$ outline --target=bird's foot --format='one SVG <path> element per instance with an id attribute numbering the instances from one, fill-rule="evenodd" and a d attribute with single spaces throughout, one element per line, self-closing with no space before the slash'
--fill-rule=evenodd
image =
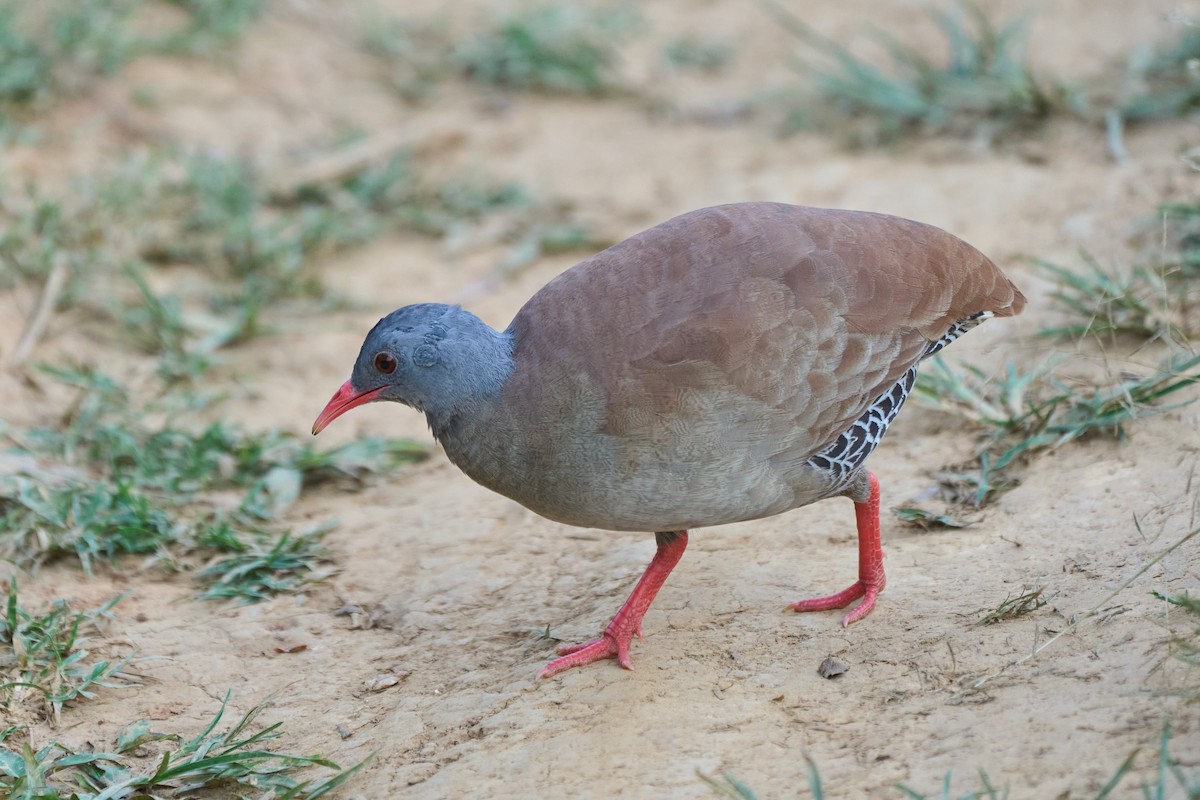
<path id="1" fill-rule="evenodd" d="M 876 600 L 886 583 L 881 545 L 879 512 L 881 503 L 879 481 L 873 474 L 868 473 L 869 493 L 867 500 L 855 503 L 859 545 L 859 580 L 842 591 L 832 595 L 818 597 L 792 603 L 787 607 L 797 612 L 821 611 L 844 608 L 857 599 L 862 598 L 861 602 L 843 616 L 842 625 L 847 626 L 864 618 L 874 609 Z"/>
<path id="2" fill-rule="evenodd" d="M 538 677 L 546 678 L 568 669 L 597 661 L 615 657 L 623 668 L 632 669 L 629 647 L 633 637 L 642 638 L 642 619 L 665 580 L 684 552 L 688 539 L 686 530 L 656 534 L 657 548 L 655 556 L 629 597 L 599 638 L 579 644 L 559 646 L 556 650 L 561 657 L 550 662 L 539 671 Z"/>
<path id="3" fill-rule="evenodd" d="M 861 596 L 862 601 L 843 616 L 842 625 L 847 626 L 862 619 L 873 610 L 878 596 L 883 587 L 883 579 L 877 583 L 859 580 L 844 590 L 832 595 L 812 598 L 789 604 L 788 608 L 797 612 L 823 611 L 843 608 Z"/>
<path id="4" fill-rule="evenodd" d="M 623 621 L 618 616 L 609 626 L 601 637 L 584 643 L 569 645 L 561 645 L 555 649 L 561 657 L 549 662 L 539 671 L 538 677 L 545 678 L 574 667 L 614 657 L 624 669 L 633 669 L 629 654 L 629 648 L 633 635 L 642 638 L 640 619 L 633 630 L 613 630 L 622 627 L 618 624 Z"/>

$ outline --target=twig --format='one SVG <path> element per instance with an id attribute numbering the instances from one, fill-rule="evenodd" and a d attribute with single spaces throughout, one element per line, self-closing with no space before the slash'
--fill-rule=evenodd
<path id="1" fill-rule="evenodd" d="M 68 273 L 68 266 L 65 259 L 59 259 L 52 267 L 44 285 L 35 310 L 28 320 L 20 338 L 5 365 L 7 371 L 14 370 L 23 364 L 44 332 L 51 315 L 65 286 Z"/>
<path id="2" fill-rule="evenodd" d="M 441 150 L 455 147 L 466 138 L 461 132 L 443 132 L 416 139 L 408 132 L 390 131 L 385 133 L 372 136 L 349 147 L 315 159 L 297 168 L 280 172 L 268 181 L 269 194 L 276 197 L 288 197 L 296 194 L 298 190 L 306 186 L 336 182 L 360 172 L 368 166 L 393 156 L 401 152 L 408 151 L 419 157 L 426 157 Z"/>
<path id="3" fill-rule="evenodd" d="M 978 689 L 991 680 L 1000 676 L 1017 666 L 1034 658 L 1063 636 L 1075 630 L 1081 622 L 1094 616 L 1121 592 L 1128 588 L 1134 581 L 1171 553 L 1190 540 L 1200 535 L 1200 527 L 1194 529 L 1177 542 L 1148 562 L 1105 598 L 1088 610 L 1077 615 L 1060 631 L 1035 648 L 1028 654 L 1007 664 L 996 671 L 977 680 L 966 689 L 956 694 L 956 698 Z"/>

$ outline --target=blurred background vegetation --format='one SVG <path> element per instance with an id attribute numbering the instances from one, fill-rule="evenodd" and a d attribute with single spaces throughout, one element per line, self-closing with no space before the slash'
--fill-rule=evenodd
<path id="1" fill-rule="evenodd" d="M 1046 164 L 1064 150 L 1091 146 L 1105 165 L 1125 165 L 1140 131 L 1189 131 L 1200 119 L 1200 20 L 1167 14 L 1154 34 L 1063 71 L 1037 51 L 1040 11 L 984 1 L 911 4 L 901 27 L 848 11 L 832 26 L 827 4 L 764 0 L 740 4 L 735 26 L 664 3 L 342 4 L 244 0 L 0 0 L 0 288 L 7 320 L 0 328 L 4 420 L 0 420 L 0 556 L 14 566 L 0 638 L 0 709 L 32 708 L 47 720 L 102 686 L 130 685 L 125 659 L 91 655 L 82 633 L 107 619 L 118 599 L 89 611 L 26 608 L 18 584 L 45 563 L 72 558 L 83 575 L 138 566 L 190 576 L 198 597 L 249 602 L 301 589 L 329 574 L 336 559 L 320 542 L 333 523 L 302 524 L 293 509 L 311 490 L 351 492 L 427 455 L 423 444 L 376 436 L 328 448 L 314 447 L 294 420 L 240 420 L 230 409 L 250 392 L 270 392 L 260 357 L 348 313 L 511 286 L 533 267 L 562 267 L 646 225 L 708 202 L 765 199 L 804 202 L 809 188 L 799 181 L 785 195 L 746 180 L 733 191 L 664 190 L 621 207 L 574 178 L 589 159 L 653 176 L 655 152 L 637 149 L 649 130 L 712 135 L 712 162 L 688 165 L 697 174 L 764 152 L 840 152 L 918 162 L 996 159 Z M 1120 258 L 1089 251 L 1034 252 L 1018 238 L 1002 256 L 1032 289 L 1037 342 L 1088 360 L 1114 358 L 1099 375 L 1035 349 L 1009 365 L 937 362 L 922 376 L 917 399 L 964 419 L 978 432 L 977 448 L 935 472 L 936 501 L 895 509 L 900 519 L 923 526 L 959 525 L 1018 483 L 1032 459 L 1090 437 L 1124 437 L 1138 418 L 1192 399 L 1200 371 L 1200 200 L 1188 178 L 1200 165 L 1200 139 L 1182 134 L 1173 154 L 1184 177 L 1142 203 L 1122 224 Z M 58 764 L 99 793 L 122 758 L 148 740 L 149 728 L 135 728 L 108 762 L 81 757 L 61 746 L 18 752 L 22 727 L 1 730 L 0 787 L 21 797 L 55 797 L 49 767 Z M 373 267 L 367 292 L 345 265 L 382 245 L 420 248 L 428 272 L 459 269 L 442 297 L 421 296 Z M 176 743 L 189 780 L 216 780 L 196 752 L 216 745 L 249 754 L 237 727 Z M 555 153 L 522 150 L 528 135 L 567 124 Z M 278 796 L 315 797 L 352 773 L 321 783 L 281 782 Z M 1120 358 L 1150 352 L 1160 367 L 1130 371 Z M 592 126 L 620 133 L 607 142 L 575 134 Z M 278 755 L 281 773 L 320 762 Z M 314 411 L 332 387 L 303 385 Z M 230 756 L 248 782 L 257 756 Z M 172 778 L 149 773 L 138 786 L 149 793 Z M 621 108 L 619 124 L 594 114 Z M 1169 599 L 1194 616 L 1194 600 Z M 1195 637 L 1179 646 L 1195 660 Z"/>

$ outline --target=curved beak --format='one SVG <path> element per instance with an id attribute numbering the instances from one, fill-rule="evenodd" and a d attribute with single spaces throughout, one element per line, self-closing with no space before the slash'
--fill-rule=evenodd
<path id="1" fill-rule="evenodd" d="M 380 387 L 366 391 L 356 393 L 349 379 L 336 392 L 314 422 L 312 429 L 312 434 L 317 435 L 336 418 L 355 407 L 375 400 L 385 387 Z"/>

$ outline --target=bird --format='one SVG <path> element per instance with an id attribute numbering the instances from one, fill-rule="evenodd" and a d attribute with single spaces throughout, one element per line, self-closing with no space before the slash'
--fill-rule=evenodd
<path id="1" fill-rule="evenodd" d="M 632 637 L 642 638 L 642 618 L 687 547 L 689 530 L 777 515 L 827 498 L 848 497 L 854 504 L 858 538 L 858 579 L 843 591 L 790 604 L 799 613 L 852 607 L 841 620 L 847 626 L 870 614 L 885 583 L 880 535 L 880 484 L 864 465 L 913 388 L 918 364 L 984 320 L 1020 314 L 1026 298 L 992 261 L 969 244 L 937 227 L 886 214 L 765 202 L 745 202 L 703 208 L 674 217 L 593 255 L 554 278 L 530 298 L 501 332 L 460 306 L 425 302 L 403 307 L 381 318 L 365 338 L 350 375 L 314 421 L 314 436 L 340 415 L 367 402 L 394 401 L 422 412 L 448 459 L 475 481 L 558 523 L 614 531 L 654 532 L 657 551 L 634 589 L 598 639 L 559 647 L 540 678 L 610 657 L 629 670 Z"/>

